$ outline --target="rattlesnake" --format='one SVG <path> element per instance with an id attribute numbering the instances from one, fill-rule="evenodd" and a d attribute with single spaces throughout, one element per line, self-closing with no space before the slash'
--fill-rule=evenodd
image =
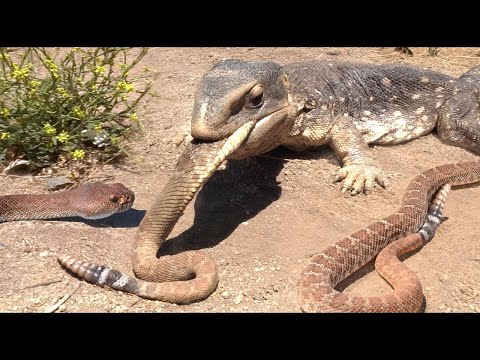
<path id="1" fill-rule="evenodd" d="M 60 263 L 89 282 L 127 292 L 146 298 L 182 304 L 203 300 L 215 290 L 218 283 L 217 267 L 213 259 L 201 252 L 189 251 L 176 255 L 157 258 L 157 252 L 195 193 L 235 147 L 243 141 L 251 126 L 247 124 L 222 143 L 222 149 L 218 150 L 217 143 L 192 143 L 179 160 L 176 173 L 170 180 L 143 219 L 135 239 L 133 262 L 136 279 L 95 263 L 76 260 L 67 256 L 59 256 Z M 417 295 L 405 305 L 378 298 L 355 298 L 336 292 L 334 286 L 372 259 L 390 243 L 403 235 L 417 232 L 425 222 L 433 194 L 445 184 L 460 185 L 480 181 L 480 162 L 468 162 L 438 166 L 428 170 L 416 177 L 407 188 L 401 208 L 393 214 L 351 235 L 312 258 L 310 265 L 304 271 L 298 285 L 301 308 L 305 311 L 417 311 L 419 306 Z M 417 233 L 404 240 L 408 251 L 422 243 L 423 239 Z M 387 249 L 381 259 L 391 262 L 395 256 L 396 244 Z"/>
<path id="2" fill-rule="evenodd" d="M 316 255 L 312 257 L 309 264 L 302 273 L 298 286 L 300 305 L 303 311 L 308 312 L 388 312 L 417 311 L 419 304 L 415 299 L 404 302 L 398 302 L 392 296 L 387 300 L 376 297 L 357 297 L 335 291 L 335 286 L 369 261 L 390 243 L 405 234 L 410 234 L 418 231 L 425 222 L 428 208 L 434 193 L 444 184 L 459 185 L 474 183 L 480 181 L 480 162 L 473 161 L 461 163 L 443 165 L 429 169 L 414 178 L 407 188 L 401 206 L 395 213 L 364 228 L 350 235 Z"/>
<path id="3" fill-rule="evenodd" d="M 112 214 L 128 210 L 132 205 L 134 201 L 134 193 L 123 185 L 119 183 L 109 184 L 98 182 L 91 182 L 83 185 L 75 189 L 45 194 L 28 194 L 8 195 L 0 196 L 0 222 L 20 220 L 49 219 L 53 218 L 74 217 L 78 216 L 87 219 L 98 219 L 110 216 Z"/>
<path id="4" fill-rule="evenodd" d="M 186 304 L 203 300 L 216 290 L 218 283 L 218 271 L 215 261 L 205 253 L 198 251 L 188 251 L 176 255 L 157 257 L 157 252 L 168 236 L 186 207 L 198 190 L 228 156 L 241 145 L 255 125 L 253 120 L 242 126 L 226 139 L 215 142 L 190 143 L 186 150 L 178 160 L 175 175 L 171 178 L 144 217 L 136 234 L 132 264 L 136 279 L 104 266 L 89 262 L 77 260 L 68 256 L 59 256 L 59 262 L 69 270 L 91 283 L 109 287 L 126 292 L 130 292 L 142 297 L 180 304 Z"/>

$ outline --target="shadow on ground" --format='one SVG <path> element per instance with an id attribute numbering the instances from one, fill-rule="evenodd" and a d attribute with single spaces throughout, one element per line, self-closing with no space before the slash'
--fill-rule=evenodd
<path id="1" fill-rule="evenodd" d="M 131 208 L 127 211 L 109 216 L 108 218 L 93 220 L 84 219 L 80 217 L 73 217 L 54 219 L 48 221 L 61 221 L 78 222 L 82 222 L 90 226 L 95 227 L 101 227 L 124 228 L 129 228 L 138 227 L 146 212 L 146 210 L 139 210 Z"/>
<path id="2" fill-rule="evenodd" d="M 217 171 L 203 187 L 197 195 L 194 206 L 195 212 L 194 222 L 191 228 L 174 238 L 167 240 L 159 251 L 158 256 L 175 254 L 185 251 L 213 247 L 225 239 L 243 222 L 252 218 L 280 197 L 281 189 L 276 179 L 285 161 L 278 158 L 270 158 L 259 157 L 238 161 L 229 161 L 225 170 Z"/>

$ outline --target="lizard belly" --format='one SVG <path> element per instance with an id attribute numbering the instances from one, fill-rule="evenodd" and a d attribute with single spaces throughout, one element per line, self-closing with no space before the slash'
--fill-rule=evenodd
<path id="1" fill-rule="evenodd" d="M 386 113 L 370 115 L 366 110 L 361 118 L 353 118 L 352 121 L 359 130 L 367 143 L 387 145 L 388 144 L 397 144 L 409 141 L 431 132 L 435 126 L 436 122 L 436 116 L 420 115 L 403 115 L 399 110 L 391 114 Z"/>

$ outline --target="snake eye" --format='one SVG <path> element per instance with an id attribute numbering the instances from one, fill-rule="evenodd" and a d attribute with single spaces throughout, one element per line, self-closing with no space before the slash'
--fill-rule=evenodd
<path id="1" fill-rule="evenodd" d="M 110 196 L 109 200 L 113 203 L 114 203 L 118 202 L 119 198 L 115 196 Z"/>

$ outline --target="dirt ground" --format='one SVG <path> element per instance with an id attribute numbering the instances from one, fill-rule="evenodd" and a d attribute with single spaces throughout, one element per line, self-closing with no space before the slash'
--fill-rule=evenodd
<path id="1" fill-rule="evenodd" d="M 196 249 L 208 252 L 219 264 L 220 282 L 217 290 L 204 302 L 181 306 L 140 299 L 134 296 L 83 283 L 63 270 L 56 261 L 57 254 L 65 254 L 102 263 L 131 274 L 131 251 L 136 228 L 144 213 L 173 172 L 176 161 L 185 145 L 176 146 L 188 127 L 195 87 L 203 73 L 222 58 L 273 60 L 281 64 L 314 59 L 327 59 L 333 62 L 351 60 L 373 63 L 404 63 L 437 70 L 457 77 L 480 62 L 480 48 L 441 48 L 438 56 L 430 56 L 427 48 L 412 48 L 413 56 L 402 54 L 391 48 L 153 48 L 142 62 L 160 74 L 154 88 L 160 96 L 153 99 L 143 114 L 144 138 L 131 144 L 132 157 L 120 165 L 108 165 L 95 170 L 91 180 L 106 178 L 110 181 L 119 181 L 136 192 L 134 210 L 100 221 L 37 221 L 4 223 L 0 225 L 0 312 L 43 312 L 78 287 L 77 291 L 59 308 L 58 312 L 299 312 L 295 283 L 310 256 L 371 222 L 395 211 L 410 180 L 421 171 L 436 165 L 477 158 L 466 150 L 444 144 L 433 134 L 402 145 L 388 147 L 374 146 L 372 151 L 377 161 L 391 176 L 391 186 L 386 190 L 377 187 L 372 195 L 352 197 L 340 192 L 341 184 L 330 184 L 331 176 L 340 164 L 328 147 L 301 154 L 282 149 L 251 159 L 229 162 L 225 169 L 217 172 L 188 207 L 166 243 L 165 253 Z M 480 243 L 477 239 L 480 228 L 476 214 L 480 213 L 480 190 L 474 186 L 453 191 L 447 205 L 447 220 L 442 224 L 433 240 L 404 261 L 419 275 L 425 296 L 424 312 L 480 312 Z M 370 264 L 339 285 L 338 289 L 361 295 L 383 294 L 391 290 Z M 45 192 L 46 179 L 29 176 L 17 177 L 2 175 L 0 179 L 3 194 Z"/>

